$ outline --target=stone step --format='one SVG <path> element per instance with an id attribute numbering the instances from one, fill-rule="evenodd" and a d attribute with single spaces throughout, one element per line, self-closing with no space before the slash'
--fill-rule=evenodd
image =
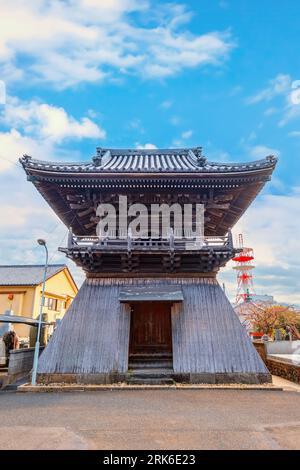
<path id="1" fill-rule="evenodd" d="M 127 383 L 130 385 L 170 385 L 174 384 L 174 383 L 173 379 L 169 377 L 161 378 L 154 378 L 150 377 L 146 378 L 139 378 L 133 377 L 129 379 L 127 379 Z"/>
<path id="2" fill-rule="evenodd" d="M 129 369 L 159 369 L 157 368 L 164 369 L 172 369 L 173 367 L 173 365 L 171 361 L 163 361 L 161 362 L 148 362 L 150 363 L 144 362 L 129 362 Z"/>
<path id="3" fill-rule="evenodd" d="M 170 378 L 173 371 L 172 369 L 137 369 L 139 370 L 134 369 L 128 374 L 128 378 L 146 378 L 144 379 L 151 378 Z"/>
<path id="4" fill-rule="evenodd" d="M 140 362 L 147 361 L 145 362 L 160 361 L 172 361 L 172 355 L 170 354 L 164 354 L 158 353 L 160 354 L 138 354 L 130 355 L 129 360 L 133 362 Z"/>

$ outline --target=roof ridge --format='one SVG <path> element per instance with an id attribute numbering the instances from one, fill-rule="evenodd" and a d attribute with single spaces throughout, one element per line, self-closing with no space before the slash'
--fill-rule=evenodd
<path id="1" fill-rule="evenodd" d="M 45 271 L 45 265 L 32 265 L 21 264 L 17 265 L 0 265 L 0 286 L 11 286 L 13 285 L 18 286 L 23 285 L 30 286 L 36 286 L 42 283 Z M 46 276 L 46 280 L 47 280 L 60 273 L 64 272 L 68 268 L 66 264 L 51 264 L 47 266 Z"/>
<path id="2" fill-rule="evenodd" d="M 128 150 L 124 149 L 124 153 L 112 153 L 108 150 L 102 154 L 99 154 L 88 161 L 84 162 L 58 162 L 33 159 L 27 156 L 20 158 L 20 161 L 26 171 L 31 169 L 37 169 L 53 171 L 79 171 L 86 168 L 89 171 L 96 170 L 100 172 L 107 169 L 114 172 L 120 171 L 124 172 L 124 167 L 121 163 L 127 162 L 130 158 L 134 158 L 134 163 L 137 157 L 144 156 L 149 157 L 166 155 L 175 157 L 173 163 L 169 168 L 163 168 L 159 166 L 152 169 L 158 171 L 164 171 L 167 173 L 171 171 L 180 171 L 185 169 L 178 166 L 178 161 L 190 158 L 190 165 L 188 169 L 189 172 L 210 171 L 213 166 L 213 171 L 217 173 L 222 167 L 230 167 L 251 169 L 259 166 L 266 167 L 274 167 L 278 159 L 275 155 L 270 155 L 258 160 L 242 162 L 216 162 L 208 160 L 200 153 L 199 149 L 191 148 L 189 149 L 177 149 L 175 154 L 172 149 L 167 149 L 147 150 L 145 149 L 141 152 L 136 149 Z M 120 163 L 114 168 L 110 167 L 111 162 L 117 157 L 124 157 Z M 136 168 L 136 163 L 127 165 L 129 172 L 136 170 L 140 172 L 142 168 Z M 151 172 L 148 167 L 145 172 Z M 105 158 L 105 164 L 102 163 Z"/>

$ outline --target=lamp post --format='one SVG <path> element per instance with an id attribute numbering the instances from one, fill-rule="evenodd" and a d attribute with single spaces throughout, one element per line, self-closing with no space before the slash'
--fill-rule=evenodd
<path id="1" fill-rule="evenodd" d="M 38 363 L 40 344 L 40 338 L 42 322 L 42 314 L 44 302 L 44 300 L 45 284 L 46 280 L 48 264 L 48 251 L 46 243 L 46 241 L 42 239 L 38 239 L 37 242 L 39 245 L 44 246 L 46 252 L 46 256 L 44 272 L 43 279 L 42 292 L 40 306 L 40 310 L 37 335 L 35 347 L 33 367 L 32 374 L 32 379 L 31 383 L 34 387 L 36 384 L 36 380 Z"/>

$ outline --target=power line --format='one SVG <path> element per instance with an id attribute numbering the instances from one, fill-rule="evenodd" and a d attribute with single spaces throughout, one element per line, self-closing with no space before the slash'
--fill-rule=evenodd
<path id="1" fill-rule="evenodd" d="M 59 243 L 58 247 L 59 246 L 64 242 L 64 241 L 69 231 L 69 229 L 66 229 L 66 230 L 63 237 Z M 50 257 L 49 264 L 50 264 L 57 251 L 57 247 L 53 252 Z M 71 221 L 70 225 L 71 227 L 76 216 L 76 214 L 75 214 Z"/>
<path id="2" fill-rule="evenodd" d="M 50 265 L 54 257 L 57 252 L 57 247 L 52 253 L 49 260 L 49 263 Z M 68 233 L 68 228 L 65 232 L 63 237 L 59 243 L 59 246 L 63 243 Z"/>
<path id="3" fill-rule="evenodd" d="M 2 155 L 0 155 L 0 158 L 7 161 L 12 164 L 21 169 L 23 169 L 22 164 L 21 166 L 20 162 L 16 162 L 11 160 L 7 158 Z"/>

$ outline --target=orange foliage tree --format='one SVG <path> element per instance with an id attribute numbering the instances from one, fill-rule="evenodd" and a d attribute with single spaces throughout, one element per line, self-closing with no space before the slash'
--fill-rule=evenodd
<path id="1" fill-rule="evenodd" d="M 300 330 L 300 315 L 294 308 L 290 306 L 276 305 L 261 303 L 258 304 L 250 303 L 244 318 L 249 321 L 254 329 L 268 335 L 272 334 L 273 330 L 276 328 L 284 328 L 289 327 L 296 338 L 300 339 L 299 328 Z"/>

